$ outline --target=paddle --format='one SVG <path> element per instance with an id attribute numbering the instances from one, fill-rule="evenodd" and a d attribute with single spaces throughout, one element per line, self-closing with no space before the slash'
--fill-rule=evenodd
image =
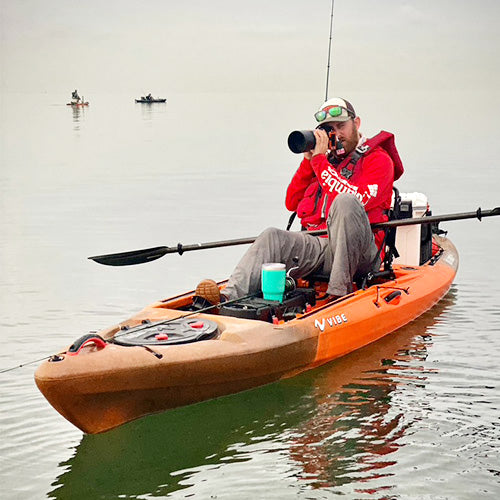
<path id="1" fill-rule="evenodd" d="M 184 245 L 180 243 L 173 247 L 161 246 L 132 251 L 88 257 L 89 259 L 104 265 L 117 266 L 122 266 L 131 265 L 149 262 L 157 259 L 167 254 L 176 253 L 181 255 L 185 252 L 189 251 L 223 247 L 240 245 L 253 243 L 257 237 L 249 237 L 237 239 L 216 241 L 212 242 Z M 372 224 L 372 228 L 387 228 L 419 224 L 437 223 L 441 222 L 475 218 L 480 220 L 484 217 L 487 217 L 500 215 L 500 206 L 490 210 L 482 210 L 479 208 L 474 212 L 459 213 L 394 220 L 382 223 Z M 327 230 L 309 231 L 308 234 L 319 236 L 327 234 Z"/>

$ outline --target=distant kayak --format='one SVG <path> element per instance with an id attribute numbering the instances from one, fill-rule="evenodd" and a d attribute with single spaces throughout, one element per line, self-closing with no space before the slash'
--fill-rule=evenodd
<path id="1" fill-rule="evenodd" d="M 135 102 L 138 103 L 164 103 L 166 102 L 166 98 L 157 98 L 147 99 L 144 97 L 139 98 L 141 99 L 135 99 Z"/>
<path id="2" fill-rule="evenodd" d="M 66 104 L 69 106 L 77 107 L 88 106 L 89 104 L 89 102 L 71 102 Z"/>

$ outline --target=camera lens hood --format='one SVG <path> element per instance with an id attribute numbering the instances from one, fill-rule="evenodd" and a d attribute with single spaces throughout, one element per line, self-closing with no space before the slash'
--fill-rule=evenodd
<path id="1" fill-rule="evenodd" d="M 304 130 L 300 131 L 295 131 L 291 132 L 288 138 L 288 146 L 291 151 L 296 154 L 305 152 L 310 150 L 314 148 L 316 144 L 316 140 L 314 134 L 312 130 Z"/>

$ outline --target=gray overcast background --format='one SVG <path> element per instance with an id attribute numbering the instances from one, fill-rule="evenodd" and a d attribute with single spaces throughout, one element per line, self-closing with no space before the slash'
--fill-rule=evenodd
<path id="1" fill-rule="evenodd" d="M 7 91 L 67 92 L 74 87 L 86 93 L 120 91 L 135 94 L 157 88 L 157 93 L 203 91 L 281 91 L 286 92 L 309 91 L 324 95 L 329 30 L 330 0 L 231 1 L 227 0 L 192 0 L 188 2 L 165 0 L 1 0 L 1 88 Z M 497 0 L 461 1 L 336 0 L 335 5 L 331 89 L 338 95 L 361 89 L 409 90 L 444 89 L 496 90 L 500 85 L 498 55 L 500 37 L 498 27 L 500 4 Z"/>

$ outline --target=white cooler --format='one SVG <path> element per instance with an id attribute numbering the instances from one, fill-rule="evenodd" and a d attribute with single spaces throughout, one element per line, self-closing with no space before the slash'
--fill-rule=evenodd
<path id="1" fill-rule="evenodd" d="M 397 228 L 395 245 L 400 256 L 394 260 L 395 263 L 413 266 L 418 266 L 421 262 L 421 243 L 422 229 L 420 224 L 417 225 L 403 226 Z M 401 201 L 402 205 L 412 209 L 408 216 L 413 218 L 422 217 L 426 214 L 428 207 L 427 197 L 423 193 L 414 192 L 412 193 L 400 193 Z"/>

